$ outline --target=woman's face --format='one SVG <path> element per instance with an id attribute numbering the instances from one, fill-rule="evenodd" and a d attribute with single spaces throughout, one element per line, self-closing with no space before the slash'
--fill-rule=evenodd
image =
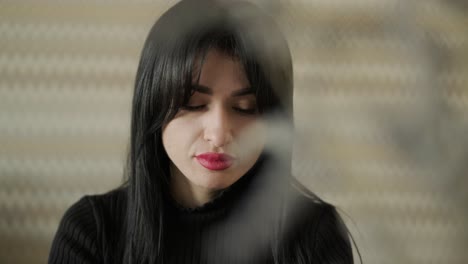
<path id="1" fill-rule="evenodd" d="M 171 161 L 171 181 L 186 182 L 182 185 L 192 189 L 207 191 L 217 191 L 228 187 L 241 178 L 255 163 L 263 150 L 265 139 L 264 135 L 265 125 L 261 120 L 257 110 L 255 95 L 251 92 L 249 82 L 241 65 L 238 61 L 216 50 L 208 51 L 202 67 L 198 84 L 194 84 L 194 92 L 186 106 L 180 109 L 174 118 L 163 127 L 162 138 L 164 147 Z"/>

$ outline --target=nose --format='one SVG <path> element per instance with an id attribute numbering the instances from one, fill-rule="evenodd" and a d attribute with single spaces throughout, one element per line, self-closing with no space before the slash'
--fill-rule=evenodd
<path id="1" fill-rule="evenodd" d="M 222 106 L 218 106 L 208 112 L 204 121 L 205 125 L 204 132 L 204 140 L 210 142 L 212 146 L 219 148 L 223 147 L 227 145 L 232 142 L 233 138 L 232 128 L 233 128 L 232 122 L 230 119 L 229 114 Z"/>

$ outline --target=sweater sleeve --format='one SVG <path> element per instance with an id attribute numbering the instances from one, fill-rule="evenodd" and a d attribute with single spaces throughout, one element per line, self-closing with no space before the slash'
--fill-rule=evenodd
<path id="1" fill-rule="evenodd" d="M 97 234 L 98 234 L 94 211 L 89 200 L 89 197 L 86 196 L 82 198 L 68 209 L 61 220 L 53 241 L 49 256 L 48 262 L 49 264 L 62 263 L 84 264 L 97 263 L 101 262 L 99 257 L 97 243 Z"/>

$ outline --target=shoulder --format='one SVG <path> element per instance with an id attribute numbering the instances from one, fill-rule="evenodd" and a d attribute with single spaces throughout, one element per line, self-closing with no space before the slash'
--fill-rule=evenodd
<path id="1" fill-rule="evenodd" d="M 299 224 L 317 225 L 322 220 L 323 215 L 335 210 L 334 206 L 326 202 L 321 199 L 315 194 L 309 190 L 303 185 L 294 179 L 291 183 L 288 190 L 288 197 L 286 205 L 287 214 L 292 225 L 293 223 L 296 227 Z"/>
<path id="2" fill-rule="evenodd" d="M 110 231 L 109 226 L 115 226 L 115 224 L 110 224 L 113 214 L 117 215 L 123 211 L 125 200 L 125 191 L 122 189 L 117 189 L 104 194 L 94 195 L 85 195 L 69 207 L 65 212 L 60 222 L 52 244 L 51 250 L 49 254 L 49 263 L 92 263 L 101 262 L 102 258 L 102 240 L 105 239 L 105 233 Z"/>
<path id="3" fill-rule="evenodd" d="M 290 258 L 308 259 L 312 262 L 318 261 L 318 263 L 353 263 L 352 250 L 348 231 L 335 206 L 322 200 L 316 195 L 307 189 L 302 185 L 293 182 L 290 193 L 290 197 L 288 205 L 288 225 L 286 235 L 290 251 L 295 252 Z"/>
<path id="4" fill-rule="evenodd" d="M 98 262 L 100 258 L 99 253 L 97 239 L 98 234 L 95 222 L 95 217 L 89 198 L 85 196 L 76 202 L 69 208 L 66 211 L 61 220 L 53 241 L 49 257 L 48 263 L 89 263 Z"/>
<path id="5" fill-rule="evenodd" d="M 126 208 L 127 196 L 127 188 L 123 187 L 118 188 L 103 194 L 87 195 L 83 198 L 89 199 L 88 200 L 96 214 L 99 216 L 114 215 L 119 215 L 125 212 Z"/>

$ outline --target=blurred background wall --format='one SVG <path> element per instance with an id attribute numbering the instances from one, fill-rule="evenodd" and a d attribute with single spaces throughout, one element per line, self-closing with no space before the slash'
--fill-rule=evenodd
<path id="1" fill-rule="evenodd" d="M 468 219 L 468 6 L 465 1 L 330 0 L 264 1 L 255 1 L 274 16 L 288 38 L 294 59 L 295 77 L 296 146 L 293 166 L 294 174 L 322 198 L 337 205 L 355 238 L 365 263 L 468 263 L 468 229 L 464 226 Z M 176 1 L 72 0 L 0 0 L 0 263 L 45 263 L 54 233 L 66 208 L 85 194 L 102 193 L 118 185 L 121 181 L 129 133 L 130 104 L 138 57 L 148 30 L 155 20 Z"/>

